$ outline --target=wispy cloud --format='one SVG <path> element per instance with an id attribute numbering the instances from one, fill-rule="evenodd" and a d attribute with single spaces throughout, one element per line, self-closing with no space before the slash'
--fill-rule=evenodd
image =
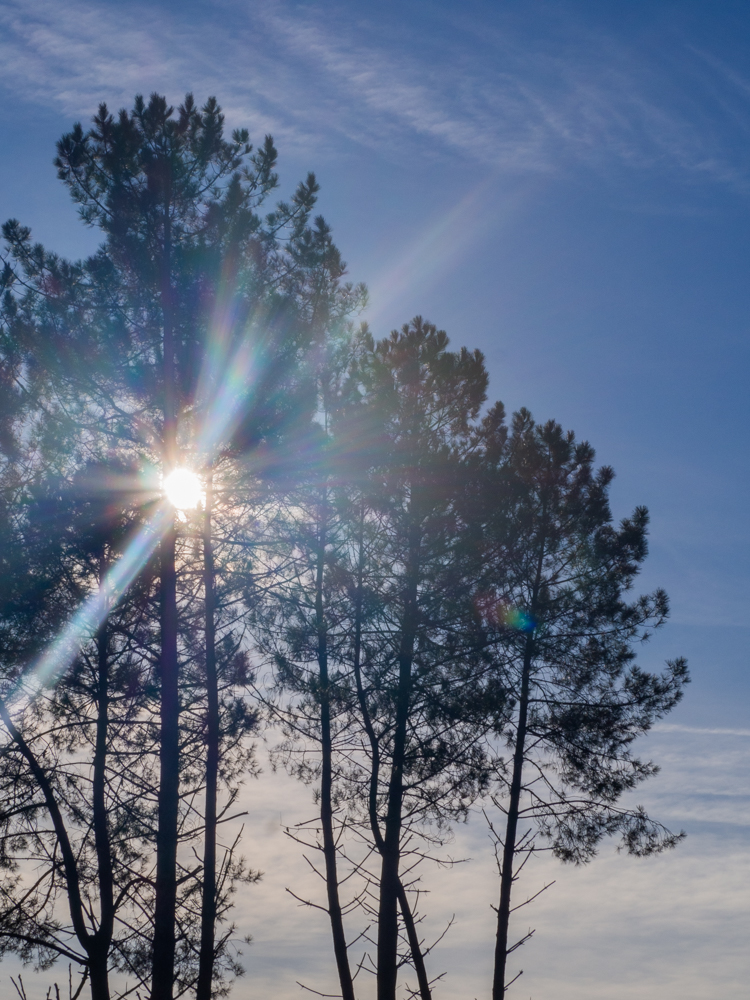
<path id="1" fill-rule="evenodd" d="M 237 38 L 225 34 L 210 15 L 200 23 L 181 21 L 159 10 L 134 4 L 108 7 L 85 0 L 73 0 L 63 5 L 50 0 L 9 0 L 0 9 L 0 79 L 7 89 L 27 101 L 55 105 L 64 115 L 87 118 L 103 99 L 115 108 L 132 103 L 134 93 L 157 90 L 176 100 L 190 89 L 200 99 L 214 93 L 222 98 L 226 110 L 240 116 L 257 136 L 271 130 L 277 137 L 300 141 L 310 138 L 301 127 L 288 127 L 284 116 L 274 114 L 264 100 L 273 61 L 266 54 L 262 36 L 244 52 Z"/>
<path id="2" fill-rule="evenodd" d="M 748 764 L 745 731 L 709 730 L 663 723 L 649 740 L 648 752 L 664 765 L 661 775 L 644 785 L 638 798 L 658 818 L 688 829 L 688 839 L 675 850 L 654 858 L 638 859 L 615 853 L 612 843 L 603 843 L 600 857 L 584 867 L 562 865 L 553 858 L 539 856 L 524 872 L 515 891 L 520 902 L 554 879 L 555 885 L 528 908 L 517 912 L 514 929 L 520 935 L 533 926 L 537 935 L 516 955 L 514 969 L 525 968 L 522 997 L 556 996 L 564 1000 L 702 1000 L 705 995 L 740 998 L 746 988 L 746 945 L 748 856 L 745 843 L 750 819 L 744 806 L 744 824 L 730 819 L 744 804 L 723 795 L 747 789 Z M 252 932 L 256 940 L 245 957 L 255 988 L 285 1000 L 298 994 L 297 980 L 324 992 L 335 992 L 335 972 L 330 956 L 330 932 L 325 916 L 300 906 L 284 891 L 287 886 L 305 898 L 320 901 L 321 884 L 305 863 L 302 849 L 283 835 L 283 827 L 311 818 L 315 808 L 310 790 L 269 770 L 245 789 L 247 844 L 252 844 L 253 864 L 265 869 L 265 879 L 239 902 L 237 917 L 241 930 Z M 452 868 L 424 867 L 422 883 L 423 934 L 434 941 L 454 916 L 454 924 L 429 959 L 432 974 L 448 971 L 439 993 L 446 1000 L 486 995 L 491 981 L 495 918 L 490 907 L 497 904 L 498 884 L 487 825 L 477 810 L 466 825 L 461 824 L 441 856 L 471 859 Z M 365 920 L 354 913 L 348 920 L 352 933 Z M 241 997 L 255 994 L 240 982 L 235 991 Z M 362 984 L 363 995 L 370 996 L 367 982 Z M 701 764 L 691 781 L 691 767 Z"/>
<path id="3" fill-rule="evenodd" d="M 721 182 L 740 183 L 745 168 L 721 127 L 730 128 L 748 109 L 747 82 L 732 70 L 683 45 L 684 73 L 712 92 L 708 105 L 675 82 L 673 65 L 567 22 L 552 39 L 473 20 L 471 13 L 453 23 L 399 24 L 388 36 L 331 4 L 294 6 L 284 0 L 259 2 L 250 7 L 218 0 L 184 16 L 131 3 L 111 6 L 84 0 L 7 0 L 0 11 L 0 79 L 8 89 L 36 102 L 52 101 L 66 114 L 86 117 L 103 97 L 117 105 L 129 102 L 136 90 L 158 89 L 175 97 L 190 88 L 199 94 L 218 93 L 231 119 L 249 124 L 257 134 L 268 130 L 292 146 L 323 150 L 343 140 L 375 148 L 394 159 L 418 147 L 424 155 L 459 155 L 497 170 L 546 173 L 572 163 L 666 168 Z"/>
<path id="4" fill-rule="evenodd" d="M 686 733 L 698 735 L 713 736 L 742 737 L 750 737 L 750 729 L 697 727 L 677 724 L 659 723 L 653 729 L 654 732 L 675 733 Z"/>

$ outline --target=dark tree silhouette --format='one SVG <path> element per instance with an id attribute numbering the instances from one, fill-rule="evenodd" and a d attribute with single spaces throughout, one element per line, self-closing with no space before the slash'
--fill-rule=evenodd
<path id="1" fill-rule="evenodd" d="M 3 284 L 4 377 L 34 395 L 64 452 L 63 440 L 99 454 L 113 451 L 168 472 L 187 459 L 200 466 L 218 449 L 231 456 L 256 448 L 291 420 L 302 420 L 310 398 L 301 368 L 307 352 L 335 313 L 344 314 L 362 300 L 364 290 L 339 283 L 345 268 L 323 219 L 310 220 L 318 186 L 311 173 L 289 202 L 281 202 L 264 219 L 255 211 L 276 185 L 276 152 L 270 138 L 253 154 L 246 131 L 237 130 L 226 140 L 222 112 L 213 97 L 199 109 L 190 94 L 176 112 L 157 94 L 114 117 L 102 104 L 89 132 L 78 125 L 58 143 L 57 166 L 86 223 L 103 231 L 104 243 L 92 258 L 72 264 L 32 244 L 30 232 L 13 220 L 5 225 L 6 257 Z M 177 524 L 168 520 L 158 551 L 160 623 L 158 629 L 159 779 L 155 892 L 151 957 L 153 997 L 171 998 L 175 979 L 176 922 L 181 764 L 180 626 Z M 212 928 L 204 928 L 199 974 L 202 996 L 210 989 L 216 949 L 211 947 Z M 214 691 L 209 640 L 206 695 L 211 702 L 210 785 L 216 768 Z M 227 402 L 227 377 L 241 347 L 253 356 Z M 204 625 L 211 629 L 210 543 L 203 581 L 208 588 Z M 206 921 L 214 920 L 218 904 L 208 898 L 202 912 Z M 203 877 L 211 883 L 211 844 L 203 865 Z M 0 414 L 5 429 L 14 421 L 12 406 Z M 216 410 L 225 402 L 233 420 L 218 419 Z"/>
<path id="2" fill-rule="evenodd" d="M 374 967 L 381 996 L 395 996 L 398 971 L 405 958 L 414 965 L 422 998 L 430 996 L 430 984 L 409 887 L 415 877 L 411 870 L 425 850 L 416 845 L 428 827 L 462 815 L 484 785 L 487 775 L 480 737 L 498 706 L 497 694 L 490 704 L 484 691 L 482 647 L 474 597 L 480 552 L 461 514 L 469 480 L 477 482 L 472 463 L 486 435 L 476 416 L 484 398 L 486 376 L 480 354 L 448 352 L 446 335 L 419 318 L 377 345 L 367 335 L 329 386 L 321 407 L 327 422 L 312 450 L 318 456 L 305 480 L 289 499 L 289 515 L 279 515 L 289 563 L 288 583 L 254 602 L 255 629 L 265 628 L 264 650 L 276 657 L 278 684 L 297 697 L 283 714 L 289 739 L 284 748 L 291 766 L 303 779 L 319 781 L 320 829 L 323 868 L 343 996 L 349 994 L 350 974 L 342 916 L 357 904 L 378 926 Z M 336 853 L 341 863 L 365 877 L 365 887 L 342 908 Z M 366 856 L 358 861 L 343 854 L 343 828 L 355 832 Z"/>
<path id="3" fill-rule="evenodd" d="M 506 958 L 521 942 L 508 946 L 512 886 L 529 855 L 536 849 L 535 829 L 560 859 L 580 863 L 591 859 L 602 837 L 619 833 L 628 852 L 644 856 L 673 846 L 680 839 L 638 809 L 619 805 L 619 798 L 658 770 L 631 753 L 632 743 L 680 700 L 688 671 L 682 658 L 669 663 L 664 675 L 649 674 L 634 664 L 634 646 L 665 621 L 669 608 L 663 590 L 629 602 L 626 597 L 646 553 L 647 512 L 640 507 L 617 527 L 613 526 L 607 491 L 614 475 L 608 466 L 594 471 L 594 451 L 552 422 L 538 427 L 526 410 L 515 415 L 509 439 L 502 431 L 497 450 L 504 455 L 486 485 L 485 498 L 495 501 L 487 519 L 487 536 L 495 548 L 481 605 L 501 685 L 512 693 L 516 710 L 498 731 L 509 749 L 510 759 L 497 758 L 499 792 L 494 799 L 505 817 L 500 839 L 500 896 L 498 908 L 493 1000 L 501 1000 L 507 988 Z"/>
<path id="4" fill-rule="evenodd" d="M 95 1000 L 109 1000 L 111 970 L 124 971 L 156 1000 L 195 990 L 197 1000 L 222 994 L 235 964 L 228 915 L 234 884 L 256 879 L 232 846 L 222 852 L 217 831 L 232 812 L 242 774 L 255 770 L 250 742 L 260 701 L 284 736 L 276 752 L 293 772 L 316 787 L 318 816 L 293 835 L 318 847 L 341 996 L 355 1000 L 356 974 L 365 967 L 377 977 L 378 1000 L 395 1000 L 402 966 L 412 964 L 421 1000 L 430 1000 L 429 952 L 420 928 L 418 867 L 478 799 L 495 802 L 500 880 L 493 1000 L 506 993 L 512 890 L 525 859 L 544 847 L 573 863 L 588 861 L 605 835 L 620 834 L 628 851 L 648 855 L 680 839 L 621 798 L 656 770 L 632 753 L 632 742 L 679 701 L 688 672 L 680 659 L 658 677 L 635 666 L 633 646 L 667 618 L 667 596 L 627 597 L 646 552 L 646 509 L 613 526 L 608 500 L 611 469 L 594 470 L 594 451 L 552 422 L 540 427 L 522 410 L 508 433 L 500 403 L 482 415 L 488 380 L 480 352 L 449 351 L 447 334 L 418 317 L 380 342 L 348 322 L 366 291 L 342 282 L 346 269 L 323 218 L 311 218 L 318 188 L 313 175 L 263 217 L 259 208 L 277 184 L 271 137 L 254 153 L 244 129 L 225 137 L 223 114 L 213 97 L 200 109 L 189 94 L 177 111 L 156 94 L 115 116 L 102 104 L 88 132 L 78 125 L 58 143 L 57 168 L 86 222 L 104 234 L 97 253 L 72 263 L 32 243 L 30 231 L 13 220 L 5 224 L 0 319 L 0 722 L 7 739 L 0 751 L 0 867 L 0 947 L 45 965 L 61 955 L 81 964 Z M 60 657 L 61 675 L 22 704 L 13 695 L 83 602 L 98 599 L 96 625 Z M 162 532 L 127 594 L 108 594 L 110 575 L 140 525 Z M 179 515 L 164 502 L 160 479 L 184 464 L 202 476 L 205 493 L 196 510 Z M 355 939 L 373 945 L 354 972 L 350 952 Z M 273 665 L 272 691 L 254 679 L 262 662 Z M 38 881 L 28 883 L 28 861 L 38 866 Z"/>
<path id="5" fill-rule="evenodd" d="M 38 692 L 30 704 L 11 707 L 0 698 L 0 718 L 7 741 L 0 757 L 3 808 L 0 814 L 0 855 L 5 872 L 0 913 L 0 949 L 14 949 L 43 966 L 59 955 L 79 962 L 90 982 L 93 1000 L 110 998 L 108 967 L 128 964 L 133 937 L 124 918 L 146 877 L 149 862 L 142 849 L 141 829 L 147 818 L 139 804 L 146 790 L 141 780 L 136 794 L 130 771 L 115 749 L 143 706 L 130 642 L 149 596 L 149 573 L 145 572 L 126 600 L 104 618 L 92 639 L 84 644 L 72 667 L 51 691 Z M 17 694 L 19 668 L 37 655 L 50 633 L 87 594 L 88 589 L 102 587 L 109 563 L 117 559 L 135 518 L 125 505 L 135 499 L 105 485 L 127 473 L 124 469 L 89 464 L 69 484 L 49 479 L 27 490 L 25 518 L 15 520 L 12 589 L 4 593 L 2 628 L 14 637 L 10 647 L 3 645 L 4 693 Z M 56 905 L 60 896 L 67 900 L 70 927 L 60 923 Z"/>

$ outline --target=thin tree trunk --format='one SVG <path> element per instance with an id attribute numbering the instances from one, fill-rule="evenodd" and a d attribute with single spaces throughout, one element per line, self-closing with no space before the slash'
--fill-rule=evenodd
<path id="1" fill-rule="evenodd" d="M 370 744 L 372 759 L 370 779 L 368 811 L 371 829 L 377 850 L 382 856 L 384 849 L 384 841 L 380 830 L 377 809 L 377 792 L 379 780 L 380 760 L 379 743 L 372 722 L 361 676 L 361 651 L 364 557 L 364 509 L 360 509 L 360 528 L 358 540 L 358 566 L 357 585 L 355 593 L 355 610 L 354 653 L 353 662 L 356 688 L 364 727 Z M 406 929 L 418 982 L 421 1000 L 432 1000 L 424 959 L 410 906 L 402 883 L 399 877 L 399 904 Z"/>
<path id="2" fill-rule="evenodd" d="M 170 525 L 161 543 L 161 621 L 162 643 L 160 669 L 161 690 L 160 713 L 160 769 L 158 799 L 158 824 L 156 842 L 156 866 L 152 982 L 152 1000 L 171 1000 L 173 987 L 175 948 L 176 872 L 179 792 L 179 710 L 175 550 L 176 534 L 174 526 Z"/>
<path id="3" fill-rule="evenodd" d="M 93 767 L 92 795 L 94 835 L 97 863 L 100 904 L 100 922 L 97 930 L 91 938 L 89 970 L 92 1000 L 109 1000 L 108 959 L 114 927 L 114 883 L 106 795 L 106 772 L 108 732 L 109 692 L 109 645 L 108 622 L 105 616 L 97 634 L 97 716 L 96 739 Z M 106 572 L 106 566 L 103 557 L 100 562 L 99 587 L 103 588 Z"/>
<path id="4" fill-rule="evenodd" d="M 177 645 L 176 567 L 175 563 L 176 531 L 173 521 L 160 544 L 161 649 L 160 668 L 161 693 L 160 716 L 160 773 L 158 797 L 158 825 L 156 843 L 156 871 L 151 1000 L 171 1000 L 173 993 L 175 950 L 176 900 L 176 870 L 179 802 L 179 671 Z M 175 351 L 171 296 L 171 239 L 168 198 L 166 198 L 164 217 L 164 254 L 162 286 L 164 385 L 164 473 L 170 472 L 177 462 Z"/>
<path id="5" fill-rule="evenodd" d="M 327 489 L 323 488 L 321 500 L 316 576 L 315 610 L 316 614 L 317 650 L 320 684 L 321 736 L 321 773 L 320 810 L 326 878 L 328 909 L 332 932 L 335 957 L 343 1000 L 354 1000 L 354 992 L 340 902 L 337 868 L 337 853 L 333 827 L 333 782 L 332 739 L 327 634 L 323 594 L 327 532 L 328 506 Z"/>
<path id="6" fill-rule="evenodd" d="M 377 961 L 377 1000 L 395 1000 L 397 980 L 398 954 L 398 911 L 401 816 L 403 796 L 403 776 L 411 666 L 411 659 L 402 643 L 402 650 L 399 656 L 399 683 L 396 721 L 383 844 L 379 893 Z"/>
<path id="7" fill-rule="evenodd" d="M 403 783 L 407 730 L 411 693 L 413 655 L 418 623 L 417 586 L 419 543 L 418 529 L 413 524 L 409 531 L 409 553 L 404 594 L 404 613 L 398 659 L 399 668 L 392 762 L 389 782 L 381 867 L 377 955 L 377 1000 L 395 1000 L 398 969 L 398 919 L 400 844 L 402 825 Z"/>
<path id="8" fill-rule="evenodd" d="M 514 749 L 513 767 L 501 871 L 500 899 L 498 909 L 492 1000 L 504 1000 L 509 927 L 511 894 L 514 877 L 513 873 L 525 751 L 532 663 L 534 652 L 533 630 L 527 634 L 524 650 L 518 724 Z M 535 617 L 541 583 L 546 543 L 546 536 L 542 533 L 530 608 L 531 616 Z M 546 515 L 546 506 L 543 506 L 542 517 Z"/>
<path id="9" fill-rule="evenodd" d="M 5 705 L 0 702 L 0 714 L 11 736 L 29 765 L 43 794 L 61 852 L 71 919 L 79 943 L 86 953 L 92 1000 L 109 1000 L 108 961 L 114 926 L 114 883 L 105 791 L 108 729 L 109 685 L 109 644 L 107 614 L 96 634 L 97 658 L 97 715 L 92 787 L 92 807 L 100 908 L 99 928 L 92 934 L 86 929 L 77 862 L 51 783 L 32 751 L 10 719 Z M 99 585 L 101 589 L 106 573 L 106 566 L 103 556 L 99 566 Z"/>
<path id="10" fill-rule="evenodd" d="M 72 848 L 63 817 L 59 807 L 49 778 L 21 733 L 12 721 L 5 704 L 0 698 L 0 716 L 10 736 L 27 762 L 44 798 L 60 851 L 71 920 L 77 940 L 88 956 L 91 937 L 86 927 L 76 856 Z"/>
<path id="11" fill-rule="evenodd" d="M 513 766 L 501 870 L 501 882 L 498 912 L 492 999 L 503 1000 L 505 992 L 505 978 L 508 949 L 508 933 L 515 852 L 525 750 L 533 640 L 530 634 L 525 643 L 521 693 L 519 703 L 519 714 L 514 751 Z"/>
<path id="12" fill-rule="evenodd" d="M 219 701 L 215 637 L 215 569 L 211 530 L 213 495 L 212 470 L 208 470 L 203 537 L 204 572 L 205 643 L 207 710 L 205 820 L 200 950 L 196 1000 L 210 1000 L 215 956 L 217 808 L 219 758 Z"/>
<path id="13" fill-rule="evenodd" d="M 408 939 L 418 983 L 421 1000 L 431 1000 L 431 991 L 415 922 L 403 884 L 399 878 L 399 904 Z"/>

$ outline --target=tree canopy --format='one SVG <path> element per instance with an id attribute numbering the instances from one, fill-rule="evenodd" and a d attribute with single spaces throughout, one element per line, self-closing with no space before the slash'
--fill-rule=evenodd
<path id="1" fill-rule="evenodd" d="M 226 138 L 222 110 L 212 97 L 200 108 L 189 94 L 177 110 L 154 94 L 115 115 L 102 104 L 87 131 L 79 123 L 59 141 L 55 164 L 86 225 L 101 232 L 101 247 L 86 260 L 70 261 L 44 248 L 14 219 L 4 225 L 0 351 L 0 788 L 0 948 L 47 970 L 60 957 L 76 965 L 94 1000 L 148 992 L 152 999 L 224 996 L 240 972 L 230 908 L 237 885 L 257 881 L 252 844 L 222 844 L 219 831 L 234 815 L 241 782 L 258 771 L 254 741 L 262 727 L 278 762 L 314 789 L 315 817 L 291 836 L 320 851 L 324 898 L 304 901 L 327 913 L 342 998 L 356 1000 L 361 975 L 373 973 L 379 1000 L 394 1000 L 401 990 L 428 1000 L 439 974 L 422 928 L 419 867 L 438 857 L 453 825 L 482 807 L 499 841 L 500 877 L 493 999 L 505 996 L 512 886 L 529 855 L 548 847 L 563 861 L 586 863 L 606 836 L 619 835 L 630 853 L 646 854 L 672 847 L 680 838 L 620 799 L 657 770 L 632 744 L 679 701 L 688 674 L 680 658 L 656 676 L 636 665 L 635 647 L 668 618 L 666 595 L 629 596 L 647 549 L 645 507 L 614 525 L 608 499 L 613 472 L 595 468 L 593 449 L 553 421 L 539 426 L 524 409 L 507 421 L 502 403 L 487 406 L 488 376 L 480 351 L 450 349 L 447 334 L 419 316 L 381 340 L 355 321 L 367 289 L 345 282 L 346 268 L 325 219 L 313 216 L 319 185 L 310 173 L 288 200 L 265 207 L 278 182 L 272 137 L 254 149 L 242 128 Z M 176 510 L 163 485 L 175 469 L 195 480 L 196 506 Z M 357 965 L 350 952 L 355 941 L 365 941 L 366 955 Z"/>

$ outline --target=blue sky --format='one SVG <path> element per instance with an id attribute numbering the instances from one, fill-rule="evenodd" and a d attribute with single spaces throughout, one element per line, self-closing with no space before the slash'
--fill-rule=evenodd
<path id="1" fill-rule="evenodd" d="M 685 700 L 653 740 L 665 767 L 648 799 L 691 834 L 685 846 L 641 873 L 609 852 L 586 873 L 565 872 L 544 903 L 544 925 L 523 958 L 528 968 L 517 996 L 679 998 L 720 994 L 729 1000 L 746 995 L 747 957 L 728 929 L 743 919 L 736 870 L 748 860 L 748 748 L 750 744 L 750 529 L 748 525 L 750 304 L 750 6 L 735 2 L 535 2 L 235 2 L 134 3 L 129 0 L 1 0 L 0 13 L 0 217 L 18 216 L 45 243 L 72 257 L 93 247 L 93 235 L 81 227 L 51 164 L 56 138 L 106 99 L 114 109 L 156 89 L 177 103 L 187 90 L 219 97 L 231 125 L 247 125 L 255 139 L 271 131 L 279 148 L 282 185 L 288 190 L 311 168 L 322 182 L 320 209 L 333 226 L 353 279 L 371 286 L 370 321 L 377 336 L 420 313 L 447 330 L 454 345 L 478 346 L 487 354 L 493 396 L 576 430 L 618 474 L 612 497 L 618 517 L 644 502 L 652 512 L 651 553 L 641 586 L 663 585 L 672 597 L 672 621 L 643 652 L 642 662 L 656 667 L 667 656 L 687 654 L 694 678 Z M 636 901 L 626 917 L 610 902 L 640 878 L 651 886 L 649 934 Z M 444 955 L 452 969 L 439 996 L 461 997 L 461 955 L 447 938 Z M 604 906 L 596 935 L 590 927 L 571 942 L 569 914 Z M 472 942 L 474 924 L 467 918 L 454 940 Z M 236 996 L 259 997 L 249 976 Z M 721 955 L 721 990 L 710 957 Z M 701 875 L 702 858 L 716 875 L 712 882 Z M 247 961 L 263 962 L 260 945 Z"/>

